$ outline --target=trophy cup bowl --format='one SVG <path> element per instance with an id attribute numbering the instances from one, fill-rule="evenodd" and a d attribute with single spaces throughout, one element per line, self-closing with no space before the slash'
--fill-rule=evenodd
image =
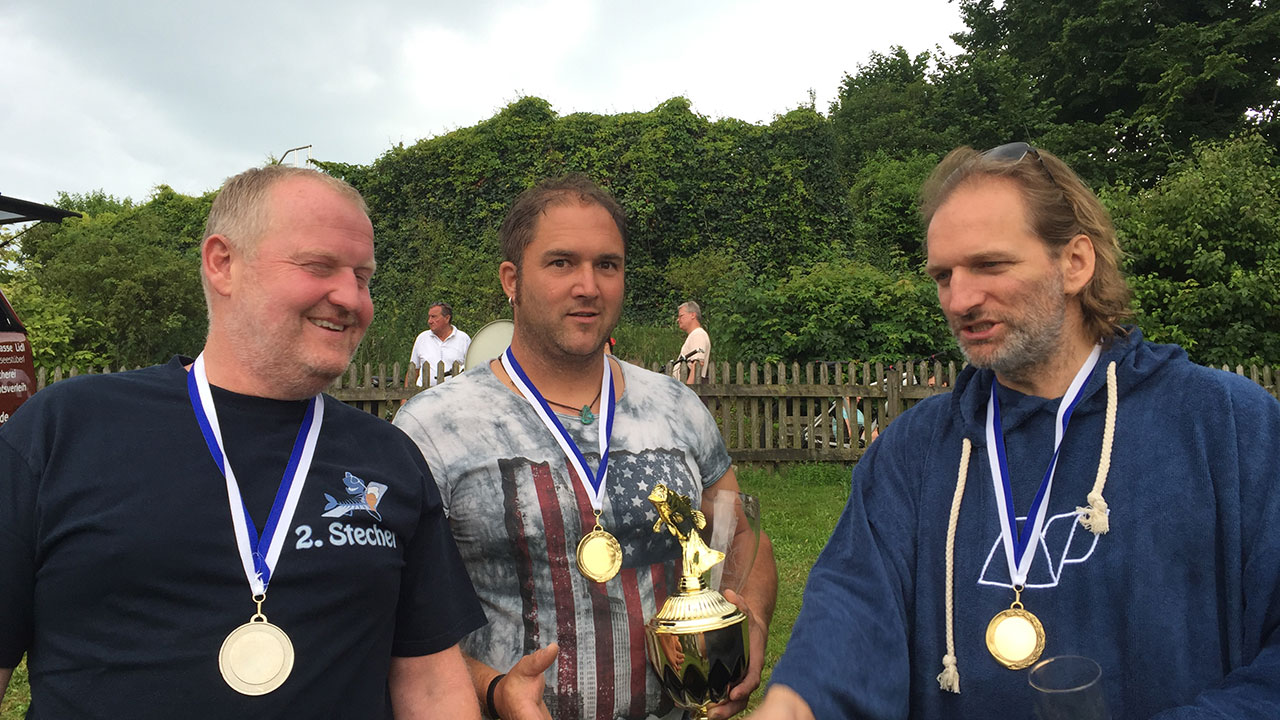
<path id="1" fill-rule="evenodd" d="M 707 546 L 699 531 L 706 526 L 705 517 L 691 506 L 689 498 L 672 492 L 663 484 L 655 486 L 649 498 L 660 514 L 654 532 L 661 532 L 664 525 L 680 542 L 682 549 L 682 573 L 678 591 L 667 598 L 659 612 L 646 623 L 646 646 L 649 657 L 663 688 L 679 707 L 690 711 L 694 720 L 705 720 L 710 707 L 727 699 L 729 690 L 746 676 L 749 659 L 749 628 L 746 614 L 715 590 L 703 584 L 713 567 L 723 561 L 724 553 Z"/>

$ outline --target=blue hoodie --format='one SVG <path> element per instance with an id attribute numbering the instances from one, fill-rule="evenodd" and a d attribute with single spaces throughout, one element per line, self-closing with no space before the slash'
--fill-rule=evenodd
<path id="1" fill-rule="evenodd" d="M 1246 378 L 1194 365 L 1177 346 L 1147 344 L 1136 329 L 1104 350 L 1064 436 L 1043 532 L 1021 602 L 1042 621 L 1048 640 L 1042 657 L 1084 654 L 1102 666 L 1105 697 L 1114 718 L 1280 718 L 1280 546 L 1280 514 L 1280 472 L 1274 455 L 1280 435 L 1280 403 Z M 892 424 L 855 467 L 849 503 L 809 578 L 799 619 L 771 681 L 797 690 L 820 720 L 847 718 L 1030 718 L 1034 702 L 1026 671 L 1005 670 L 987 651 L 984 637 L 990 619 L 1014 601 L 986 452 L 985 423 L 993 372 L 966 368 L 952 393 L 924 400 Z M 1059 401 L 1027 396 L 1001 387 L 998 392 L 1017 516 L 1024 518 L 1053 452 L 1053 428 Z M 958 520 L 954 556 L 954 630 L 961 694 L 942 691 L 937 681 L 945 651 L 946 534 L 964 436 L 974 444 Z M 1106 368 L 1113 360 L 1117 367 L 1118 404 L 1111 467 L 1103 494 L 1110 508 L 1110 533 L 1096 536 L 1075 521 L 1097 474 L 1106 407 Z"/>

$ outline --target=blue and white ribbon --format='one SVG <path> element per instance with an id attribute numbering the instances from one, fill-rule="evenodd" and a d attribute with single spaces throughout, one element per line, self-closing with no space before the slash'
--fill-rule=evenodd
<path id="1" fill-rule="evenodd" d="M 1096 345 L 1076 375 L 1060 403 L 1057 414 L 1053 456 L 1033 501 L 1020 533 L 1017 527 L 1017 515 L 1014 509 L 1012 490 L 997 396 L 998 381 L 993 377 L 990 399 L 988 403 L 986 427 L 987 449 L 1005 553 L 1013 586 L 1023 586 L 1036 553 L 1034 548 L 1039 542 L 1048 506 L 1061 443 L 1072 414 L 1082 395 L 1088 379 L 1100 356 L 1101 347 Z"/>
<path id="2" fill-rule="evenodd" d="M 280 555 L 311 465 L 323 418 L 323 404 L 321 396 L 317 395 L 310 400 L 268 518 L 260 536 L 244 504 L 233 469 L 225 456 L 220 428 L 201 354 L 195 361 L 188 376 L 188 390 L 198 423 L 214 461 L 225 478 L 230 511 L 239 553 L 247 580 L 255 596 L 265 595 L 273 571 Z"/>
<path id="3" fill-rule="evenodd" d="M 578 447 L 536 387 L 529 379 L 509 348 L 501 356 L 502 363 L 513 383 L 553 435 L 581 480 L 594 510 L 602 510 L 606 483 L 609 451 L 609 442 L 614 418 L 615 400 L 612 388 L 612 374 L 606 354 L 603 359 L 604 369 L 601 384 L 601 416 L 598 424 L 600 460 L 596 473 L 592 473 Z"/>

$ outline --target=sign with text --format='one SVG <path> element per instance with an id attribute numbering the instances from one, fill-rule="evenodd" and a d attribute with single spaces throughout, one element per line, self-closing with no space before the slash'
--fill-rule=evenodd
<path id="1" fill-rule="evenodd" d="M 6 423 L 19 406 L 35 392 L 35 375 L 31 351 L 25 330 L 5 298 L 0 293 L 0 426 Z"/>

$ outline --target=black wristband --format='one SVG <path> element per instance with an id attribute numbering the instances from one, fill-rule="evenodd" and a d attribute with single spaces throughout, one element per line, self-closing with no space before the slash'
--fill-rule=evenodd
<path id="1" fill-rule="evenodd" d="M 486 695 L 486 709 L 488 716 L 494 720 L 500 720 L 495 704 L 495 692 L 498 684 L 505 676 L 505 674 L 497 674 L 491 681 L 488 687 Z"/>

